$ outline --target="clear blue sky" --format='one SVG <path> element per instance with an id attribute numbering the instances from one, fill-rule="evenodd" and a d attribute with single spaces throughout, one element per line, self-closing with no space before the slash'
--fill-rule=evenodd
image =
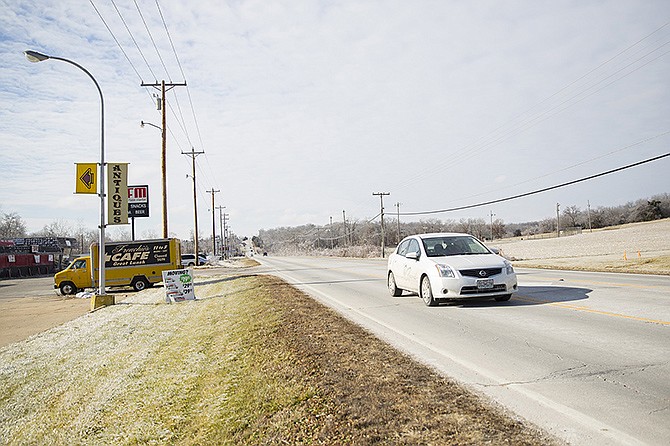
<path id="1" fill-rule="evenodd" d="M 96 229 L 100 206 L 96 196 L 74 195 L 74 163 L 99 161 L 99 99 L 93 83 L 78 69 L 54 60 L 31 65 L 22 52 L 31 49 L 77 61 L 96 77 L 105 95 L 107 161 L 130 162 L 130 184 L 150 184 L 151 218 L 137 220 L 137 234 L 161 234 L 160 131 L 139 125 L 141 120 L 161 125 L 151 88 L 140 87 L 142 81 L 188 82 L 169 93 L 167 165 L 170 233 L 186 239 L 193 226 L 191 163 L 180 151 L 205 151 L 197 160 L 200 236 L 211 236 L 211 189 L 217 190 L 215 206 L 225 206 L 234 233 L 251 236 L 261 229 L 341 220 L 344 209 L 348 218 L 364 220 L 379 213 L 379 200 L 372 192 L 391 192 L 384 202 L 389 213 L 398 201 L 405 212 L 441 209 L 497 199 L 580 178 L 668 152 L 670 137 L 670 3 L 666 1 L 357 1 L 205 1 L 145 0 L 41 1 L 0 0 L 0 212 L 18 212 L 33 232 L 55 220 Z M 471 210 L 430 216 L 442 219 L 487 218 L 490 211 L 509 224 L 555 216 L 555 205 L 609 206 L 669 191 L 670 158 L 627 171 L 532 197 Z"/>

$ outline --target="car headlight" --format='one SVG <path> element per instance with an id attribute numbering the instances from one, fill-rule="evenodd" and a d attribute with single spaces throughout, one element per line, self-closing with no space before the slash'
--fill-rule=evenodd
<path id="1" fill-rule="evenodd" d="M 442 277 L 454 278 L 455 276 L 453 269 L 450 266 L 441 264 L 437 264 L 435 265 L 439 275 Z"/>
<path id="2" fill-rule="evenodd" d="M 510 275 L 514 273 L 514 271 L 513 267 L 511 263 L 507 261 L 505 261 L 505 270 L 507 275 Z"/>

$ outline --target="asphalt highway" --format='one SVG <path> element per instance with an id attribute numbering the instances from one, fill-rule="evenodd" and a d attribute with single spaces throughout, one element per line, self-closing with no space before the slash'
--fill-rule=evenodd
<path id="1" fill-rule="evenodd" d="M 670 277 L 522 269 L 517 271 L 520 289 L 509 302 L 478 300 L 454 302 L 427 308 L 416 295 L 390 296 L 386 288 L 386 261 L 382 259 L 356 259 L 291 257 L 283 258 L 263 257 L 258 272 L 276 275 L 296 286 L 403 351 L 508 408 L 513 412 L 572 444 L 587 445 L 670 444 Z"/>

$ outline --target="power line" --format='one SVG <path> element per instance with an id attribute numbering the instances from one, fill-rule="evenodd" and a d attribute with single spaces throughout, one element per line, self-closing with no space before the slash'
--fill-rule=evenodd
<path id="1" fill-rule="evenodd" d="M 152 68 L 146 56 L 142 50 L 132 30 L 114 0 L 110 0 L 113 6 L 122 23 L 145 64 L 151 74 L 158 83 L 158 77 Z M 93 0 L 88 0 L 103 23 L 109 33 L 139 79 L 143 84 L 143 78 L 116 36 L 102 15 L 101 11 L 96 6 Z M 188 130 L 184 116 L 177 93 L 174 90 L 174 100 L 176 104 L 176 111 L 170 102 L 168 105 L 170 110 L 183 133 L 187 141 L 189 146 L 193 146 Z M 171 79 L 170 73 L 158 47 L 140 6 L 137 0 L 133 0 L 138 14 L 144 25 L 146 31 L 168 79 Z M 158 0 L 154 0 L 159 14 L 177 64 L 182 75 L 185 78 L 184 70 L 179 58 L 162 10 L 159 4 Z M 195 109 L 189 87 L 187 85 L 186 90 L 193 120 L 201 147 L 204 146 Z M 171 128 L 169 130 L 175 142 L 180 146 L 179 142 Z M 153 100 L 152 95 L 148 92 L 149 97 Z"/>
<path id="2" fill-rule="evenodd" d="M 158 0 L 155 0 L 156 6 L 158 11 L 173 52 L 176 61 L 181 73 L 182 78 L 186 79 L 186 77 L 181 63 L 179 58 L 172 38 L 170 32 L 159 4 Z M 189 87 L 187 87 L 186 90 L 193 117 L 194 122 L 200 143 L 201 147 L 204 146 L 195 111 L 195 109 Z"/>
<path id="3" fill-rule="evenodd" d="M 493 147 L 505 140 L 522 132 L 562 112 L 649 64 L 668 53 L 666 52 L 626 73 L 600 88 L 586 95 L 586 93 L 611 78 L 644 59 L 670 42 L 666 42 L 658 46 L 611 74 L 578 87 L 576 91 L 567 94 L 567 99 L 553 105 L 548 105 L 548 109 L 528 114 L 543 104 L 567 91 L 572 86 L 577 84 L 583 79 L 614 61 L 670 24 L 669 21 L 654 31 L 618 53 L 617 54 L 559 90 L 478 139 L 457 151 L 446 161 L 438 163 L 430 168 L 427 172 L 435 172 L 463 161 L 470 159 L 487 148 Z M 406 180 L 397 186 L 401 188 L 417 181 L 419 176 L 415 176 Z M 424 178 L 427 171 L 423 171 L 420 177 Z"/>
<path id="4" fill-rule="evenodd" d="M 179 59 L 170 33 L 168 28 L 163 14 L 159 4 L 158 0 L 155 0 L 156 6 L 158 11 L 165 30 L 172 49 L 174 55 L 182 76 L 182 78 L 185 78 L 185 74 Z"/>
<path id="5" fill-rule="evenodd" d="M 450 212 L 474 208 L 494 204 L 545 192 L 586 181 L 617 172 L 641 165 L 668 157 L 670 153 L 666 153 L 649 159 L 631 164 L 594 175 L 553 186 L 505 198 L 485 202 L 476 204 L 452 208 L 439 210 L 416 212 L 408 212 L 400 213 L 399 215 L 407 216 L 414 215 L 425 215 Z"/>
<path id="6" fill-rule="evenodd" d="M 151 32 L 149 28 L 138 4 L 136 0 L 133 0 L 139 15 L 143 23 L 151 41 L 158 57 L 164 69 L 167 76 L 170 81 L 172 80 L 168 70 L 165 64 Z"/>
<path id="7" fill-rule="evenodd" d="M 519 182 L 515 184 L 503 187 L 497 187 L 493 190 L 490 189 L 483 192 L 465 197 L 457 201 L 463 201 L 485 195 L 494 191 L 499 191 L 515 187 L 547 177 L 557 173 L 564 172 L 572 169 L 592 162 L 623 151 L 643 144 L 653 140 L 670 134 L 670 130 L 655 135 L 627 145 L 611 151 L 602 155 L 588 159 L 578 163 L 532 178 Z"/>
<path id="8" fill-rule="evenodd" d="M 132 62 L 129 57 L 112 31 L 98 9 L 93 2 L 93 0 L 89 0 L 89 1 L 97 14 L 114 40 L 128 62 L 136 74 L 139 79 L 142 80 L 142 76 L 139 73 L 135 66 Z"/>
<path id="9" fill-rule="evenodd" d="M 145 63 L 150 72 L 154 77 L 155 80 L 159 78 L 156 76 L 138 44 L 132 32 L 128 26 L 120 11 L 114 1 L 115 0 L 111 0 L 111 2 L 118 15 L 127 31 L 130 37 Z"/>

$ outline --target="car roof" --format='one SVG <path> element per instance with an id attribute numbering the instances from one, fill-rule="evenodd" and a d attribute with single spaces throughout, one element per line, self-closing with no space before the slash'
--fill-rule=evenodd
<path id="1" fill-rule="evenodd" d="M 423 239 L 441 237 L 466 236 L 473 237 L 475 237 L 470 234 L 466 233 L 455 233 L 451 232 L 453 233 L 432 233 L 416 234 L 405 237 L 408 238 L 418 238 Z"/>

